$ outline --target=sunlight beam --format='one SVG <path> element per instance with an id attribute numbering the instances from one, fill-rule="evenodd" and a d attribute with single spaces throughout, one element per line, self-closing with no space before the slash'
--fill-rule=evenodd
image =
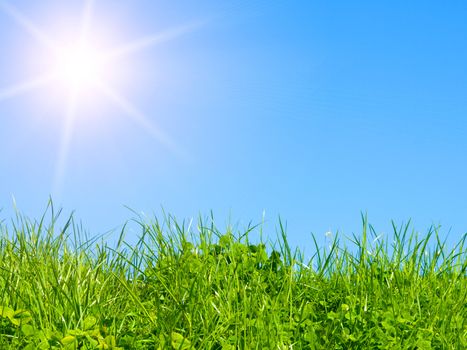
<path id="1" fill-rule="evenodd" d="M 53 193 L 55 198 L 60 198 L 62 193 L 67 164 L 69 153 L 70 148 L 72 140 L 73 128 L 76 116 L 77 107 L 78 99 L 78 92 L 72 92 L 69 98 L 69 102 L 65 117 L 64 125 L 61 137 L 57 162 L 55 167 L 55 171 L 53 183 Z"/>
<path id="2" fill-rule="evenodd" d="M 85 3 L 83 13 L 81 28 L 81 38 L 80 38 L 82 43 L 86 43 L 88 35 L 90 28 L 90 26 L 94 4 L 94 0 L 86 0 Z"/>
<path id="3" fill-rule="evenodd" d="M 41 77 L 34 78 L 28 81 L 18 83 L 9 87 L 0 90 L 0 101 L 6 100 L 28 92 L 42 87 L 48 84 L 56 79 L 56 74 L 49 74 Z"/>
<path id="4" fill-rule="evenodd" d="M 55 51 L 56 47 L 55 43 L 51 40 L 49 36 L 42 31 L 28 18 L 22 13 L 10 4 L 4 1 L 0 1 L 0 9 L 8 15 L 18 24 L 38 41 L 45 46 L 54 51 Z"/>
<path id="5" fill-rule="evenodd" d="M 170 41 L 178 37 L 193 31 L 204 24 L 203 20 L 190 23 L 180 26 L 163 31 L 150 36 L 144 37 L 116 48 L 110 50 L 103 56 L 107 60 L 112 60 L 120 57 L 129 55 L 138 52 L 155 45 Z"/>
<path id="6" fill-rule="evenodd" d="M 164 133 L 141 112 L 133 105 L 116 91 L 102 81 L 99 81 L 99 90 L 110 100 L 125 112 L 125 114 L 142 127 L 149 135 L 153 137 L 165 147 L 182 158 L 188 159 L 188 155 Z"/>

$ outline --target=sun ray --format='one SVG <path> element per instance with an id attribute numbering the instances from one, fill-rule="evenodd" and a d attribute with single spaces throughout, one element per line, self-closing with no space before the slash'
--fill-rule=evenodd
<path id="1" fill-rule="evenodd" d="M 48 74 L 43 76 L 34 78 L 30 80 L 18 83 L 9 87 L 0 90 L 0 101 L 9 99 L 28 92 L 42 87 L 48 84 L 56 79 L 56 74 Z"/>
<path id="2" fill-rule="evenodd" d="M 119 47 L 114 48 L 110 50 L 104 55 L 104 59 L 109 61 L 120 57 L 125 56 L 141 51 L 150 47 L 156 45 L 172 40 L 178 37 L 193 31 L 205 23 L 201 21 L 196 21 L 160 32 L 153 35 L 147 36 L 125 44 Z"/>
<path id="3" fill-rule="evenodd" d="M 8 15 L 18 24 L 31 35 L 42 44 L 54 51 L 56 50 L 56 45 L 51 38 L 40 29 L 27 17 L 16 8 L 10 4 L 4 1 L 0 1 L 0 9 L 4 11 Z"/>
<path id="4" fill-rule="evenodd" d="M 55 171 L 53 183 L 53 193 L 55 198 L 60 198 L 62 192 L 64 179 L 66 170 L 70 147 L 72 142 L 73 127 L 75 122 L 78 99 L 78 94 L 75 90 L 75 92 L 70 93 L 68 108 L 66 112 L 59 148 L 59 152 L 57 162 L 55 167 Z"/>
<path id="5" fill-rule="evenodd" d="M 75 90 L 70 93 L 70 97 L 68 107 L 65 118 L 65 122 L 61 139 L 58 158 L 56 165 L 53 187 L 54 194 L 58 199 L 61 195 L 62 189 L 68 161 L 69 151 L 72 141 L 72 133 L 75 120 L 78 100 L 78 92 Z M 92 14 L 92 9 L 94 4 L 94 0 L 86 0 L 83 13 L 80 37 L 81 44 L 85 44 L 89 30 L 90 22 Z"/>
<path id="6" fill-rule="evenodd" d="M 187 153 L 183 150 L 167 135 L 162 131 L 131 103 L 116 91 L 102 81 L 99 81 L 99 90 L 110 100 L 125 112 L 125 114 L 129 117 L 147 132 L 151 136 L 153 137 L 165 147 L 182 158 L 188 159 Z"/>
<path id="7" fill-rule="evenodd" d="M 80 37 L 81 42 L 86 42 L 89 33 L 91 20 L 92 16 L 92 13 L 94 5 L 95 0 L 86 0 L 85 3 L 82 20 L 81 29 L 81 39 Z"/>

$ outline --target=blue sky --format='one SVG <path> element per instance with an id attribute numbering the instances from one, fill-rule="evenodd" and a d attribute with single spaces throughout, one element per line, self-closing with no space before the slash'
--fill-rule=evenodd
<path id="1" fill-rule="evenodd" d="M 467 21 L 466 2 L 406 1 L 377 2 L 371 1 L 189 1 L 100 1 L 94 2 L 90 24 L 92 36 L 102 36 L 105 49 L 187 25 L 189 29 L 166 40 L 117 59 L 109 82 L 135 109 L 170 140 L 169 145 L 127 116 L 129 112 L 96 90 L 79 99 L 67 151 L 62 151 L 68 101 L 62 87 L 54 83 L 7 97 L 8 87 L 43 74 L 45 48 L 6 11 L 0 12 L 0 202 L 3 219 L 12 216 L 12 195 L 21 211 L 35 218 L 42 212 L 50 195 L 67 212 L 73 211 L 93 235 L 118 227 L 134 215 L 125 206 L 148 215 L 160 213 L 161 206 L 181 219 L 207 215 L 212 209 L 220 228 L 230 222 L 243 226 L 260 222 L 265 212 L 265 233 L 274 239 L 278 215 L 286 221 L 291 244 L 311 250 L 310 232 L 324 238 L 325 231 L 359 234 L 361 227 L 360 213 L 365 211 L 378 232 L 390 232 L 390 220 L 400 223 L 411 218 L 416 229 L 424 233 L 431 224 L 441 224 L 443 233 L 450 231 L 453 242 L 467 231 L 467 137 Z M 14 1 L 15 8 L 53 39 L 78 33 L 85 1 L 21 1 Z M 63 168 L 57 181 L 57 168 L 61 154 Z"/>

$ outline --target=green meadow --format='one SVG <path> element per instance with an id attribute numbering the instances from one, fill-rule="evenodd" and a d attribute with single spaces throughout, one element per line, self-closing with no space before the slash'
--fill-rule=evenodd
<path id="1" fill-rule="evenodd" d="M 284 226 L 278 221 L 276 238 L 265 240 L 259 227 L 250 226 L 243 230 L 216 228 L 211 218 L 200 219 L 191 226 L 170 216 L 151 220 L 135 219 L 140 235 L 136 243 L 131 245 L 125 242 L 126 228 L 122 229 L 119 241 L 110 246 L 103 238 L 89 238 L 72 217 L 65 221 L 51 206 L 44 216 L 33 221 L 19 214 L 11 221 L 3 221 L 0 230 L 0 349 L 348 349 L 467 349 L 467 265 L 466 234 L 459 235 L 458 244 L 448 249 L 435 227 L 422 234 L 413 231 L 410 225 L 394 226 L 393 234 L 385 238 L 377 237 L 374 230 L 363 216 L 362 231 L 350 237 L 332 236 L 324 247 L 317 237 L 309 236 L 307 246 L 314 247 L 312 255 L 305 260 L 303 253 L 289 246 Z"/>

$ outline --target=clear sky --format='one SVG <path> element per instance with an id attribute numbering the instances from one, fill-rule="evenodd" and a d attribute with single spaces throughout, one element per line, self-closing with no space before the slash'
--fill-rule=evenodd
<path id="1" fill-rule="evenodd" d="M 161 206 L 181 219 L 207 215 L 212 209 L 219 227 L 238 222 L 241 227 L 266 219 L 266 234 L 273 238 L 279 214 L 287 223 L 291 244 L 311 249 L 310 232 L 324 238 L 324 232 L 360 233 L 360 213 L 365 211 L 378 232 L 389 232 L 391 219 L 399 223 L 412 219 L 415 228 L 424 233 L 431 224 L 441 224 L 454 240 L 467 231 L 467 3 L 463 1 L 204 1 L 56 1 L 0 1 L 0 206 L 4 220 L 11 216 L 13 195 L 20 211 L 36 218 L 44 209 L 50 194 L 67 213 L 73 211 L 93 235 L 118 227 L 134 215 L 124 206 L 149 214 L 160 213 Z M 41 81 L 58 62 L 50 47 L 67 45 L 85 32 L 97 52 L 113 52 L 112 58 L 88 77 L 76 95 L 76 73 L 74 64 L 69 67 L 75 83 L 70 89 L 70 76 Z M 100 75 L 105 85 L 97 85 L 93 75 Z"/>

